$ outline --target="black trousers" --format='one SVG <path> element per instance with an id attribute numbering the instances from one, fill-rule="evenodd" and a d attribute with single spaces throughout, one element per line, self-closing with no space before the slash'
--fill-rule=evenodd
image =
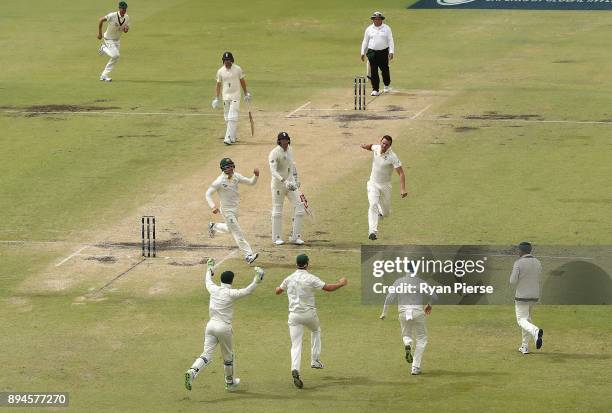
<path id="1" fill-rule="evenodd" d="M 380 69 L 382 76 L 384 85 L 389 86 L 391 81 L 389 67 L 389 49 L 388 48 L 381 50 L 376 50 L 368 49 L 366 55 L 369 61 L 371 74 L 370 78 L 371 80 L 372 89 L 378 91 L 380 86 L 380 80 L 378 70 Z"/>

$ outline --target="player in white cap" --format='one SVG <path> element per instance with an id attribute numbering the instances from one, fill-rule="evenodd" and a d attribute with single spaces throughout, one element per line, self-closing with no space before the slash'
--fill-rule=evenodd
<path id="1" fill-rule="evenodd" d="M 392 137 L 388 135 L 384 135 L 379 144 L 364 144 L 360 145 L 362 149 L 368 150 L 373 152 L 372 170 L 369 181 L 367 183 L 367 190 L 369 205 L 368 215 L 369 235 L 369 240 L 377 240 L 378 224 L 379 218 L 389 216 L 391 209 L 391 189 L 392 191 L 391 178 L 394 169 L 400 177 L 400 195 L 402 199 L 408 195 L 406 190 L 405 177 L 401 162 L 397 156 L 391 148 L 392 142 Z"/>
<path id="2" fill-rule="evenodd" d="M 277 137 L 277 145 L 270 153 L 268 159 L 271 175 L 272 209 L 272 240 L 277 245 L 282 245 L 284 242 L 282 238 L 282 211 L 285 198 L 287 198 L 293 208 L 293 226 L 289 241 L 295 244 L 300 245 L 304 243 L 302 236 L 302 227 L 305 210 L 304 204 L 299 199 L 297 190 L 300 186 L 297 170 L 293 157 L 293 153 L 290 143 L 290 136 L 285 132 L 280 132 Z"/>
<path id="3" fill-rule="evenodd" d="M 120 38 L 122 33 L 127 33 L 130 27 L 130 19 L 126 12 L 128 5 L 124 0 L 118 3 L 118 11 L 110 13 L 100 18 L 97 38 L 104 41 L 97 52 L 101 55 L 105 54 L 110 58 L 100 77 L 100 81 L 111 82 L 112 80 L 109 76 L 113 68 L 120 56 Z M 108 23 L 104 35 L 102 35 L 102 27 L 104 22 Z"/>
<path id="4" fill-rule="evenodd" d="M 297 270 L 286 278 L 276 289 L 276 294 L 280 295 L 286 290 L 289 304 L 289 315 L 288 320 L 291 343 L 291 372 L 294 384 L 298 388 L 303 388 L 303 383 L 300 376 L 302 341 L 304 326 L 311 330 L 311 368 L 323 370 L 324 366 L 320 360 L 321 346 L 321 332 L 319 319 L 316 310 L 314 292 L 320 290 L 331 292 L 347 285 L 347 279 L 343 277 L 334 284 L 327 284 L 316 276 L 308 272 L 309 257 L 305 254 L 301 254 L 296 257 Z"/>
<path id="5" fill-rule="evenodd" d="M 208 366 L 212 361 L 212 355 L 218 343 L 221 348 L 221 352 L 224 362 L 225 389 L 229 391 L 236 389 L 240 383 L 240 379 L 234 376 L 234 358 L 232 342 L 233 334 L 232 326 L 233 312 L 233 305 L 236 300 L 252 293 L 264 277 L 264 269 L 255 266 L 255 276 L 253 280 L 245 289 L 232 289 L 234 275 L 233 271 L 226 271 L 221 274 L 221 284 L 217 285 L 211 280 L 214 274 L 213 270 L 215 263 L 211 257 L 207 263 L 207 269 L 205 277 L 205 285 L 210 295 L 209 310 L 209 320 L 205 328 L 204 351 L 194 362 L 192 366 L 185 373 L 185 387 L 191 391 L 193 381 L 204 367 Z"/>
<path id="6" fill-rule="evenodd" d="M 213 109 L 217 109 L 220 105 L 219 98 L 222 91 L 222 96 L 224 108 L 224 118 L 227 124 L 224 142 L 227 146 L 234 143 L 238 140 L 237 129 L 239 114 L 241 93 L 240 88 L 244 91 L 244 100 L 249 103 L 251 99 L 251 95 L 247 90 L 247 86 L 244 74 L 240 66 L 234 63 L 234 58 L 231 52 L 224 52 L 222 58 L 223 66 L 217 71 L 216 78 L 216 87 L 215 91 L 216 95 L 212 102 Z"/>
<path id="7" fill-rule="evenodd" d="M 220 212 L 226 223 L 209 222 L 209 237 L 214 237 L 217 232 L 224 233 L 231 232 L 239 248 L 243 252 L 246 261 L 250 264 L 257 259 L 258 253 L 254 252 L 244 237 L 238 222 L 238 210 L 240 199 L 238 191 L 238 186 L 241 182 L 250 185 L 255 185 L 259 175 L 259 169 L 253 169 L 254 176 L 247 178 L 234 171 L 235 165 L 233 161 L 229 158 L 223 158 L 220 162 L 220 167 L 223 172 L 211 185 L 206 192 L 206 199 L 213 213 L 216 214 Z M 220 199 L 220 208 L 217 206 L 212 197 L 216 191 Z"/>

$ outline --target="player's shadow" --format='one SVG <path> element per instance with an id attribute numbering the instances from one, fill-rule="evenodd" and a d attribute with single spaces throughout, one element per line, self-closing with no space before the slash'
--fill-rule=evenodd
<path id="1" fill-rule="evenodd" d="M 480 378 L 488 376 L 505 376 L 509 374 L 498 371 L 476 371 L 454 370 L 450 370 L 434 369 L 432 370 L 428 370 L 421 375 L 424 377 L 456 377 L 461 378 L 476 377 Z"/>
<path id="2" fill-rule="evenodd" d="M 121 82 L 130 83 L 154 84 L 166 84 L 189 85 L 193 85 L 200 84 L 200 81 L 192 80 L 194 81 L 182 80 L 173 80 L 153 79 L 149 80 L 139 79 L 122 79 Z"/>

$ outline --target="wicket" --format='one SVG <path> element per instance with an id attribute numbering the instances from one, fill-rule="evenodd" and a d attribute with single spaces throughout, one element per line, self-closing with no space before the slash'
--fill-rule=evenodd
<path id="1" fill-rule="evenodd" d="M 142 216 L 141 223 L 142 245 L 142 257 L 156 257 L 156 220 L 155 216 Z M 145 236 L 145 223 L 146 225 L 146 239 Z"/>
<path id="2" fill-rule="evenodd" d="M 366 87 L 367 81 L 366 77 L 362 76 L 356 76 L 354 80 L 354 110 L 366 110 Z"/>

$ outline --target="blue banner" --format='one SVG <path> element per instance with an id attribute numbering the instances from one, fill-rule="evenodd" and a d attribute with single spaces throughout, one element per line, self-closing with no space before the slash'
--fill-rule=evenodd
<path id="1" fill-rule="evenodd" d="M 583 10 L 587 11 L 598 10 L 612 10 L 612 0 L 420 0 L 408 7 L 412 9 L 512 9 L 539 10 Z"/>

